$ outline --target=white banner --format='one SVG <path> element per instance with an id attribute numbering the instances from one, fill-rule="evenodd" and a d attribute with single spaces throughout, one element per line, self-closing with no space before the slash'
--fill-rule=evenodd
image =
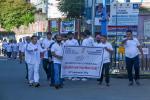
<path id="1" fill-rule="evenodd" d="M 101 75 L 102 66 L 103 62 L 103 48 L 91 47 L 64 47 L 63 61 L 61 69 L 61 76 L 62 78 L 67 77 L 82 77 L 95 78 L 99 78 Z"/>

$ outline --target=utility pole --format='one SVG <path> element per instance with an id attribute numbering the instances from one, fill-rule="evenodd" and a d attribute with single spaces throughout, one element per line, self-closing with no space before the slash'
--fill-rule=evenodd
<path id="1" fill-rule="evenodd" d="M 92 22 L 91 20 L 92 24 L 91 22 L 92 26 L 92 36 L 94 36 L 95 30 L 95 0 L 92 0 Z"/>
<path id="2" fill-rule="evenodd" d="M 103 6 L 102 10 L 102 14 L 101 18 L 102 16 L 101 27 L 101 33 L 102 35 L 106 35 L 107 37 L 107 17 L 106 4 L 106 0 L 103 0 Z"/>

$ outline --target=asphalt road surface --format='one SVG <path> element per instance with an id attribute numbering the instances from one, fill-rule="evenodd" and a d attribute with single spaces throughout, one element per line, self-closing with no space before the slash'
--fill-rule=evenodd
<path id="1" fill-rule="evenodd" d="M 65 81 L 64 83 L 64 87 L 61 89 L 57 90 L 54 88 L 49 86 L 47 80 L 46 82 L 46 77 L 44 72 L 43 71 L 42 67 L 41 66 L 40 77 L 40 82 L 41 86 L 39 88 L 29 87 L 25 79 L 25 65 L 23 64 L 19 64 L 19 62 L 18 61 L 8 60 L 4 58 L 0 58 L 0 100 L 150 100 L 150 79 L 142 79 L 141 82 L 141 86 L 133 85 L 135 86 L 128 86 L 128 80 L 126 79 L 111 79 L 111 85 L 110 87 L 106 87 L 104 83 L 102 86 L 98 85 L 96 80 L 91 79 L 86 82 L 78 81 Z"/>

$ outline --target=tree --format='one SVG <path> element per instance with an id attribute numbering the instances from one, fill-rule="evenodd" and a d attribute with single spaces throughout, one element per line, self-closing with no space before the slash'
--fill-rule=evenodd
<path id="1" fill-rule="evenodd" d="M 35 9 L 32 5 L 28 3 L 24 0 L 0 0 L 0 23 L 2 27 L 3 28 L 9 31 L 13 28 L 16 27 L 18 28 L 19 27 L 22 25 L 28 25 L 28 24 L 33 22 L 34 20 L 34 15 Z"/>
<path id="2" fill-rule="evenodd" d="M 80 18 L 83 13 L 84 9 L 84 4 L 85 6 L 84 1 L 86 0 L 60 0 L 60 2 L 58 8 L 61 12 L 62 12 L 69 18 Z"/>

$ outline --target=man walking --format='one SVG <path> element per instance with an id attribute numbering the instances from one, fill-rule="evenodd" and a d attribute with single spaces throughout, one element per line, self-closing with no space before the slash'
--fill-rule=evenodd
<path id="1" fill-rule="evenodd" d="M 62 39 L 61 35 L 56 34 L 58 35 L 55 36 L 56 40 L 56 43 L 53 44 L 51 49 L 54 65 L 54 80 L 55 88 L 58 89 L 62 87 L 63 83 L 63 81 L 60 76 L 61 76 L 61 66 L 62 62 L 63 50 L 63 45 L 61 41 L 62 41 Z"/>
<path id="2" fill-rule="evenodd" d="M 132 31 L 130 30 L 129 29 L 126 33 L 126 37 L 122 42 L 122 44 L 125 48 L 125 52 L 126 66 L 128 74 L 129 82 L 129 86 L 133 85 L 133 72 L 132 74 L 133 66 L 135 71 L 135 76 L 134 78 L 137 85 L 140 85 L 139 78 L 140 78 L 139 75 L 140 70 L 139 61 L 139 50 L 143 58 L 143 52 L 139 42 L 137 38 L 133 37 Z"/>
<path id="3" fill-rule="evenodd" d="M 28 54 L 29 54 L 27 58 L 29 60 L 27 60 L 29 75 L 28 73 L 28 78 L 30 86 L 32 86 L 34 84 L 35 87 L 39 87 L 40 86 L 39 81 L 39 73 L 40 59 L 40 52 L 42 52 L 47 51 L 41 48 L 41 47 L 37 42 L 38 39 L 37 36 L 32 36 L 31 39 L 31 43 L 29 43 L 26 47 Z"/>
<path id="4" fill-rule="evenodd" d="M 25 59 L 26 71 L 26 75 L 25 77 L 28 81 L 28 63 L 27 65 L 28 60 L 29 52 L 28 54 L 26 47 L 27 49 L 27 44 L 28 46 L 31 40 L 31 39 L 28 35 L 26 38 L 26 41 L 24 45 L 23 46 L 22 51 L 21 49 L 22 57 L 24 55 Z"/>
<path id="5" fill-rule="evenodd" d="M 45 38 L 42 42 L 42 47 L 43 49 L 47 49 L 47 51 L 45 52 L 44 52 L 43 65 L 44 70 L 47 76 L 47 80 L 49 81 L 51 77 L 52 73 L 51 70 L 52 72 L 52 67 L 53 63 L 52 59 L 48 56 L 48 52 L 49 52 L 48 47 L 50 50 L 50 46 L 54 43 L 54 40 L 52 40 L 52 36 L 51 32 L 48 32 L 47 34 L 47 38 Z M 52 84 L 52 83 L 51 82 L 51 84 Z"/>

